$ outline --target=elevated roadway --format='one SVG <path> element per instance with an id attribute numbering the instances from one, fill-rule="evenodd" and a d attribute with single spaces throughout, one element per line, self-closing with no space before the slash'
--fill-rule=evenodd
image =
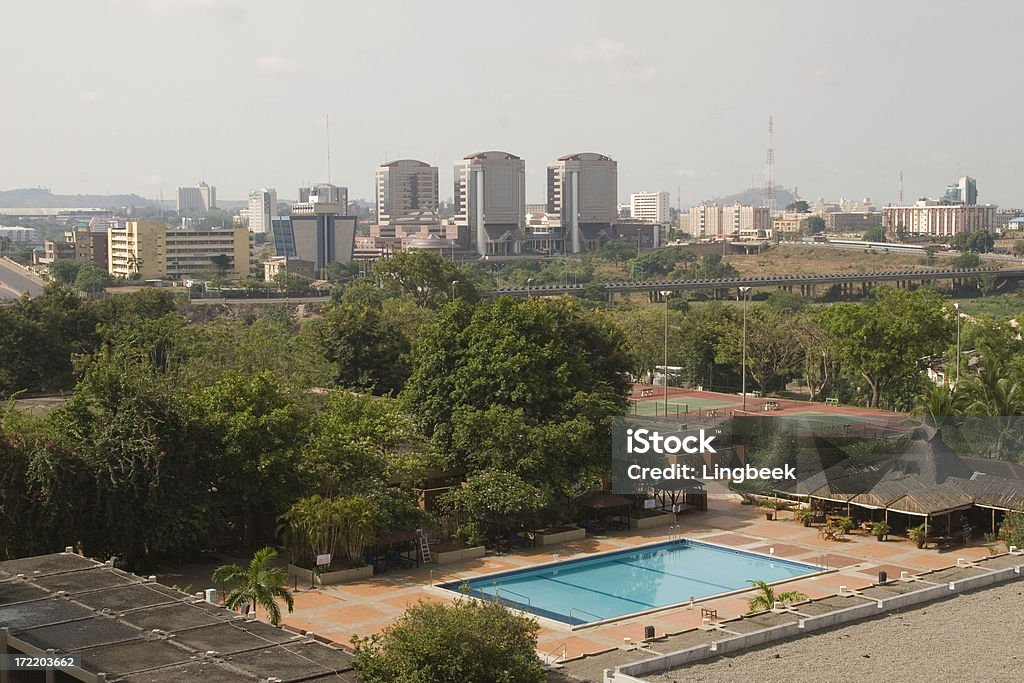
<path id="1" fill-rule="evenodd" d="M 487 296 L 536 296 L 566 294 L 581 295 L 587 288 L 602 287 L 607 294 L 644 292 L 648 293 L 711 290 L 729 290 L 741 287 L 764 288 L 777 288 L 791 291 L 795 288 L 806 294 L 820 286 L 840 285 L 844 290 L 859 284 L 865 286 L 880 283 L 893 283 L 898 287 L 907 287 L 911 283 L 931 282 L 937 280 L 962 280 L 991 277 L 1006 281 L 1018 281 L 1024 277 L 1024 267 L 1003 269 L 981 268 L 962 269 L 946 268 L 850 273 L 748 276 L 744 277 L 672 280 L 619 281 L 586 285 L 537 285 L 499 288 L 483 293 Z"/>

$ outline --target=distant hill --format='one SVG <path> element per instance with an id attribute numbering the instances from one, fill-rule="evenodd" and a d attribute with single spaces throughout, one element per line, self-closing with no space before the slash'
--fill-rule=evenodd
<path id="1" fill-rule="evenodd" d="M 90 194 L 76 195 L 60 195 L 54 194 L 47 188 L 26 188 L 10 190 L 0 190 L 0 208 L 77 208 L 81 207 L 96 208 L 142 207 L 159 205 L 156 200 L 145 198 L 135 194 L 113 195 L 94 195 Z"/>
<path id="2" fill-rule="evenodd" d="M 749 188 L 741 192 L 704 201 L 705 204 L 719 206 L 730 206 L 736 204 L 759 206 L 764 204 L 764 187 Z M 775 204 L 777 209 L 781 209 L 799 199 L 796 194 L 776 185 L 776 199 Z"/>

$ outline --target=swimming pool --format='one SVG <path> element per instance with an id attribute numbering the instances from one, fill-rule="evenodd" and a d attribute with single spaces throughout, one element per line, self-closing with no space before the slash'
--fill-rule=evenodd
<path id="1" fill-rule="evenodd" d="M 474 597 L 489 599 L 499 598 L 506 605 L 572 625 L 602 621 L 688 602 L 691 597 L 698 599 L 750 587 L 749 579 L 772 583 L 822 571 L 816 566 L 689 540 L 676 540 L 629 550 L 547 564 L 536 568 L 496 573 L 463 582 L 444 583 L 439 586 L 450 591 L 465 592 Z"/>

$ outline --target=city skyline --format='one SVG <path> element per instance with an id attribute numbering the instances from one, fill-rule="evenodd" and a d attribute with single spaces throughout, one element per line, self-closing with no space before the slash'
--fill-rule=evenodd
<path id="1" fill-rule="evenodd" d="M 544 201 L 546 164 L 566 154 L 593 151 L 619 162 L 619 201 L 640 190 L 668 191 L 682 207 L 764 183 L 768 116 L 775 116 L 775 181 L 809 199 L 870 198 L 879 205 L 896 203 L 901 170 L 907 204 L 921 196 L 938 197 L 949 182 L 966 174 L 979 179 L 979 202 L 1016 207 L 1022 146 L 1014 124 L 1014 94 L 1003 74 L 1014 62 L 1015 32 L 1024 10 L 1008 2 L 966 6 L 957 2 L 860 3 L 846 8 L 794 1 L 781 9 L 744 1 L 700 8 L 651 3 L 647 12 L 619 3 L 568 3 L 474 12 L 472 3 L 349 5 L 314 3 L 284 16 L 267 3 L 226 0 L 94 0 L 61 4 L 62 22 L 51 22 L 40 7 L 22 3 L 10 9 L 12 23 L 30 28 L 13 34 L 1 49 L 11 53 L 0 106 L 0 146 L 5 152 L 0 188 L 46 186 L 61 194 L 133 192 L 152 199 L 205 179 L 228 201 L 242 200 L 259 187 L 294 188 L 328 180 L 349 189 L 350 197 L 373 200 L 374 170 L 385 161 L 416 158 L 440 169 L 439 187 L 450 188 L 452 163 L 477 151 L 501 149 L 525 159 L 527 202 Z M 332 168 L 327 167 L 326 116 L 330 117 Z M 320 40 L 339 25 L 368 29 L 333 33 L 335 40 Z M 337 88 L 323 88 L 328 72 L 337 75 Z M 205 73 L 206 78 L 181 79 L 183 73 Z M 560 27 L 576 26 L 566 38 Z"/>

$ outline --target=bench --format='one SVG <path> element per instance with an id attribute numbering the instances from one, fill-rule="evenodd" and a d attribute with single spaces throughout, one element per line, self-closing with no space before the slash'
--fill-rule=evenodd
<path id="1" fill-rule="evenodd" d="M 701 615 L 702 619 L 708 619 L 712 621 L 717 621 L 717 610 L 708 608 L 701 608 Z"/>
<path id="2" fill-rule="evenodd" d="M 838 398 L 833 397 L 831 398 L 826 398 L 825 403 L 826 406 L 839 406 L 840 404 Z"/>

